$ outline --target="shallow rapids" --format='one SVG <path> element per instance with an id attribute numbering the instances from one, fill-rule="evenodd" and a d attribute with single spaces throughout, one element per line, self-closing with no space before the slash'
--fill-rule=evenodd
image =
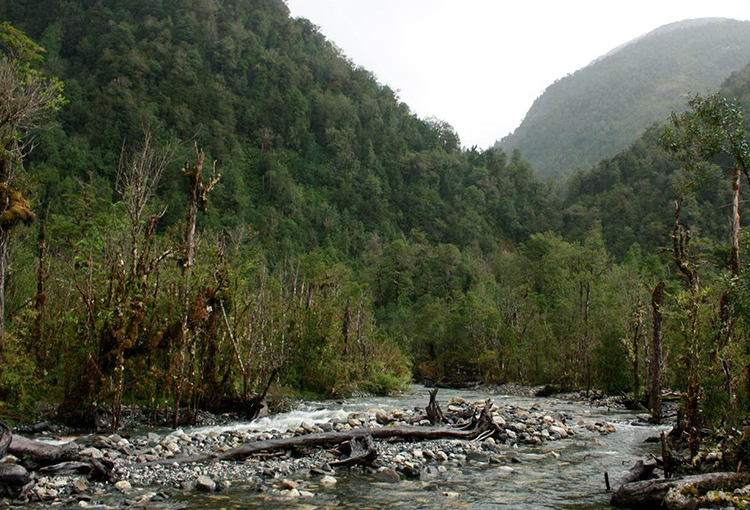
<path id="1" fill-rule="evenodd" d="M 513 473 L 487 462 L 447 463 L 444 469 L 417 480 L 405 480 L 398 483 L 384 483 L 369 475 L 339 470 L 336 476 L 338 483 L 332 486 L 319 486 L 318 477 L 292 476 L 314 490 L 315 497 L 290 499 L 272 498 L 258 492 L 257 487 L 237 481 L 226 491 L 210 495 L 192 494 L 170 502 L 186 508 L 289 508 L 311 509 L 320 508 L 436 508 L 591 509 L 608 507 L 609 494 L 605 491 L 604 472 L 608 472 L 613 483 L 639 459 L 656 452 L 655 445 L 643 443 L 647 437 L 657 435 L 668 427 L 636 426 L 630 424 L 636 417 L 630 412 L 591 406 L 585 403 L 559 399 L 498 395 L 469 390 L 441 390 L 437 397 L 443 408 L 455 396 L 472 402 L 489 398 L 499 406 L 513 405 L 529 409 L 536 403 L 542 410 L 555 413 L 564 412 L 569 418 L 567 424 L 577 433 L 572 439 L 545 443 L 539 446 L 502 446 L 507 460 L 515 457 L 522 462 L 512 464 Z M 261 419 L 251 423 L 240 423 L 229 426 L 201 428 L 201 432 L 236 430 L 266 431 L 271 430 L 293 430 L 305 423 L 316 424 L 343 419 L 351 412 L 366 412 L 372 409 L 408 409 L 425 406 L 428 400 L 427 388 L 414 385 L 409 392 L 399 396 L 357 398 L 336 402 L 304 402 L 291 412 Z M 616 432 L 604 436 L 577 424 L 581 419 L 587 422 L 604 421 L 615 424 Z M 420 446 L 404 444 L 404 450 Z"/>

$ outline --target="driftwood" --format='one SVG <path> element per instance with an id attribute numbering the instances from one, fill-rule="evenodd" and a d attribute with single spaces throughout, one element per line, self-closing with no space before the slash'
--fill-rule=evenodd
<path id="1" fill-rule="evenodd" d="M 21 436 L 13 435 L 7 451 L 13 455 L 24 461 L 33 463 L 40 466 L 47 466 L 57 464 L 64 462 L 83 460 L 79 454 L 78 447 L 75 443 L 69 443 L 63 446 L 59 446 L 48 443 L 30 440 Z"/>
<path id="2" fill-rule="evenodd" d="M 618 484 L 620 486 L 640 481 L 649 480 L 657 477 L 653 473 L 658 465 L 655 459 L 644 463 L 642 460 L 638 460 L 634 466 L 625 474 Z"/>
<path id="3" fill-rule="evenodd" d="M 711 490 L 723 489 L 727 490 L 746 485 L 750 483 L 750 473 L 729 473 L 712 473 L 688 476 L 677 479 L 660 479 L 623 484 L 612 496 L 611 503 L 615 507 L 644 509 L 651 508 L 663 508 L 664 499 L 670 489 L 690 485 L 694 487 L 701 493 Z"/>
<path id="4" fill-rule="evenodd" d="M 348 457 L 341 460 L 330 462 L 330 467 L 347 467 L 359 464 L 370 464 L 374 461 L 378 454 L 372 436 L 366 436 L 362 439 L 356 438 L 346 443 L 349 453 Z"/>
<path id="5" fill-rule="evenodd" d="M 38 472 L 45 475 L 63 475 L 84 474 L 88 474 L 91 472 L 92 468 L 91 464 L 87 462 L 75 461 L 70 461 L 40 468 Z"/>
<path id="6" fill-rule="evenodd" d="M 0 492 L 15 497 L 21 496 L 27 488 L 33 486 L 33 478 L 28 470 L 35 470 L 44 475 L 61 475 L 84 474 L 93 480 L 112 480 L 114 464 L 110 459 L 96 459 L 80 456 L 78 445 L 71 443 L 61 446 L 31 440 L 11 433 L 10 429 L 4 423 L 0 422 L 0 456 L 10 453 L 19 459 L 21 464 L 0 464 Z"/>
<path id="7" fill-rule="evenodd" d="M 436 396 L 439 389 L 435 388 L 429 390 L 429 403 L 426 409 L 427 417 L 432 425 L 439 425 L 445 422 L 445 420 L 441 409 L 439 405 L 436 401 Z"/>
<path id="8" fill-rule="evenodd" d="M 205 454 L 189 456 L 182 456 L 150 462 L 144 465 L 221 461 L 239 461 L 259 453 L 283 450 L 297 449 L 306 447 L 338 445 L 353 440 L 363 440 L 369 436 L 373 439 L 397 439 L 418 441 L 444 439 L 457 439 L 470 440 L 489 437 L 499 431 L 498 426 L 493 423 L 490 411 L 492 403 L 488 400 L 479 417 L 474 419 L 475 427 L 471 430 L 462 430 L 445 427 L 420 427 L 412 426 L 398 427 L 364 428 L 340 432 L 326 432 L 309 434 L 291 437 L 251 442 L 219 454 Z"/>

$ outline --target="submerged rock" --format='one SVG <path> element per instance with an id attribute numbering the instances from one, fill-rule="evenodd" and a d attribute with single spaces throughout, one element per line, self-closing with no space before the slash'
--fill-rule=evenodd
<path id="1" fill-rule="evenodd" d="M 378 470 L 374 475 L 377 480 L 389 483 L 397 483 L 401 481 L 400 475 L 392 468 L 383 467 Z"/>

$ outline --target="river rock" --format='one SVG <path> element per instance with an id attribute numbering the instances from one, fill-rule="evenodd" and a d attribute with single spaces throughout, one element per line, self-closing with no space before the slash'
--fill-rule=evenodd
<path id="1" fill-rule="evenodd" d="M 89 488 L 88 482 L 83 478 L 80 478 L 75 481 L 72 485 L 74 492 L 85 493 Z"/>
<path id="2" fill-rule="evenodd" d="M 445 452 L 441 451 L 438 451 L 435 455 L 436 460 L 441 461 L 439 462 L 444 462 L 448 460 L 448 456 Z"/>
<path id="3" fill-rule="evenodd" d="M 404 475 L 408 479 L 417 479 L 421 477 L 421 468 L 416 464 L 408 462 L 399 468 L 399 472 Z"/>
<path id="4" fill-rule="evenodd" d="M 196 481 L 196 487 L 198 491 L 203 492 L 214 492 L 216 489 L 216 483 L 209 477 L 204 475 L 198 477 Z"/>
<path id="5" fill-rule="evenodd" d="M 132 488 L 131 483 L 125 480 L 122 480 L 115 483 L 115 488 L 120 491 L 124 491 L 128 490 Z"/>
<path id="6" fill-rule="evenodd" d="M 320 484 L 324 486 L 331 486 L 336 484 L 337 483 L 337 479 L 332 476 L 327 475 L 320 479 Z"/>
<path id="7" fill-rule="evenodd" d="M 301 496 L 300 492 L 295 488 L 293 489 L 285 490 L 281 492 L 282 495 L 291 498 L 297 498 Z"/>
<path id="8" fill-rule="evenodd" d="M 103 457 L 103 453 L 98 448 L 92 447 L 87 447 L 80 451 L 80 454 L 83 456 L 99 459 Z"/>
<path id="9" fill-rule="evenodd" d="M 390 483 L 397 483 L 401 481 L 401 479 L 399 475 L 393 468 L 384 467 L 376 471 L 374 475 L 375 478 L 380 481 Z"/>
<path id="10" fill-rule="evenodd" d="M 557 426 L 553 425 L 551 426 L 550 426 L 548 430 L 549 434 L 559 436 L 559 438 L 566 438 L 568 434 L 567 433 L 564 428 Z"/>
<path id="11" fill-rule="evenodd" d="M 286 479 L 281 480 L 281 488 L 289 490 L 294 489 L 298 487 L 298 483 L 294 481 Z"/>

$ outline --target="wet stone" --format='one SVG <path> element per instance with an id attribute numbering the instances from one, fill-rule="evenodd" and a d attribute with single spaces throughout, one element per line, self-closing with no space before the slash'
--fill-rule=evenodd
<path id="1" fill-rule="evenodd" d="M 131 483 L 125 480 L 122 480 L 115 483 L 115 487 L 117 490 L 124 491 L 128 490 L 132 488 Z"/>
<path id="2" fill-rule="evenodd" d="M 216 489 L 216 484 L 210 477 L 206 476 L 199 476 L 196 481 L 196 489 L 201 492 L 214 492 Z"/>
<path id="3" fill-rule="evenodd" d="M 401 481 L 401 479 L 399 475 L 394 469 L 385 467 L 379 469 L 374 475 L 376 480 L 388 483 L 397 483 Z"/>
<path id="4" fill-rule="evenodd" d="M 320 483 L 321 485 L 328 486 L 335 485 L 337 482 L 336 478 L 327 475 L 322 478 L 321 477 Z"/>

